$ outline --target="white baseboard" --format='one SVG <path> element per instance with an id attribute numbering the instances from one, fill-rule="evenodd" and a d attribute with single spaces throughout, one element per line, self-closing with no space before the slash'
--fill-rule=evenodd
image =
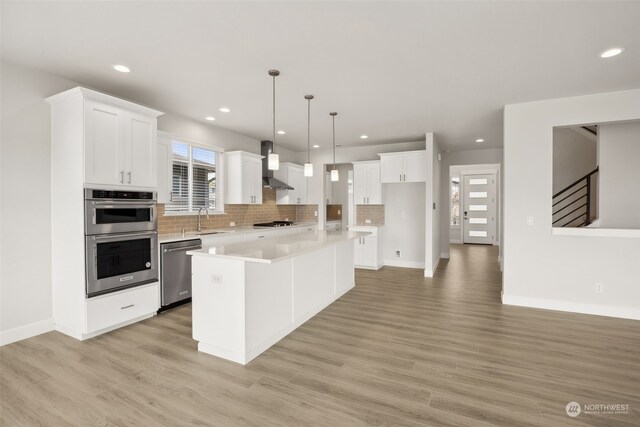
<path id="1" fill-rule="evenodd" d="M 502 294 L 502 304 L 560 311 L 603 316 L 636 320 L 640 320 L 640 309 L 633 308 L 579 303 L 572 302 L 510 295 Z"/>
<path id="2" fill-rule="evenodd" d="M 417 268 L 424 269 L 425 267 L 425 263 L 423 262 L 411 261 L 406 261 L 394 259 L 388 259 L 384 260 L 384 265 L 387 266 L 397 267 L 412 268 Z"/>
<path id="3" fill-rule="evenodd" d="M 440 258 L 443 259 L 449 259 L 450 257 L 450 253 L 448 252 L 443 252 L 440 254 Z"/>
<path id="4" fill-rule="evenodd" d="M 54 330 L 54 325 L 53 318 L 41 321 L 32 323 L 0 332 L 0 346 L 1 346 L 15 342 L 45 333 Z"/>
<path id="5" fill-rule="evenodd" d="M 434 265 L 432 270 L 426 269 L 424 271 L 424 276 L 427 277 L 433 277 L 435 272 L 437 269 L 441 258 L 439 257 L 436 261 Z"/>

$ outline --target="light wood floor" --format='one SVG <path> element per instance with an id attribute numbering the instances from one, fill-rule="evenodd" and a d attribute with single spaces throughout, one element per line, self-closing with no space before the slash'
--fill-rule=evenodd
<path id="1" fill-rule="evenodd" d="M 500 305 L 501 275 L 496 261 L 498 252 L 492 246 L 452 246 L 452 261 L 441 263 L 435 279 L 424 279 L 421 270 L 385 268 L 378 272 L 356 271 L 357 287 L 245 367 L 197 352 L 191 336 L 190 306 L 184 306 L 151 319 L 84 342 L 53 332 L 0 348 L 1 421 L 3 426 L 64 426 L 121 425 L 134 426 L 315 425 L 338 426 L 361 425 L 504 425 L 508 426 L 595 425 L 640 426 L 640 322 Z M 630 415 L 579 415 L 576 419 L 567 417 L 564 406 L 569 402 L 630 404 Z"/>

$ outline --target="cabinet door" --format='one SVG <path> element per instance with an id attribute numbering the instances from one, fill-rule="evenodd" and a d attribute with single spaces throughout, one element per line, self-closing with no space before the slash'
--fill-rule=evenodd
<path id="1" fill-rule="evenodd" d="M 250 159 L 251 163 L 248 167 L 251 171 L 249 176 L 250 180 L 250 184 L 252 188 L 251 192 L 254 197 L 253 198 L 254 204 L 262 204 L 262 164 L 260 160 L 254 159 Z"/>
<path id="2" fill-rule="evenodd" d="M 295 187 L 296 195 L 297 199 L 293 201 L 299 204 L 307 204 L 307 179 L 304 175 L 304 170 L 293 170 L 294 181 L 296 185 Z"/>
<path id="3" fill-rule="evenodd" d="M 241 176 L 242 184 L 242 204 L 254 204 L 254 199 L 256 187 L 255 178 L 255 168 L 253 159 L 244 157 L 242 159 L 241 165 L 242 172 Z"/>
<path id="4" fill-rule="evenodd" d="M 158 137 L 157 152 L 157 199 L 158 203 L 166 203 L 170 202 L 170 198 L 172 173 L 171 160 L 172 162 L 172 148 L 170 139 L 163 137 Z"/>
<path id="5" fill-rule="evenodd" d="M 354 167 L 354 174 L 353 191 L 354 203 L 355 205 L 366 204 L 367 190 L 367 170 L 365 165 L 356 164 Z"/>
<path id="6" fill-rule="evenodd" d="M 423 153 L 415 153 L 407 154 L 403 156 L 404 161 L 403 170 L 403 182 L 426 182 L 426 153 L 422 152 Z"/>
<path id="7" fill-rule="evenodd" d="M 327 205 L 332 203 L 332 192 L 333 194 L 332 187 L 332 183 L 330 177 L 330 173 L 325 171 L 324 176 L 324 188 L 325 200 Z"/>
<path id="8" fill-rule="evenodd" d="M 368 164 L 366 170 L 366 182 L 367 200 L 367 204 L 382 204 L 381 189 L 381 173 L 380 164 Z"/>
<path id="9" fill-rule="evenodd" d="M 362 238 L 359 238 L 354 240 L 354 265 L 363 265 L 363 249 Z"/>
<path id="10" fill-rule="evenodd" d="M 403 155 L 387 155 L 385 156 L 381 156 L 381 183 L 394 183 L 401 182 L 403 173 Z"/>
<path id="11" fill-rule="evenodd" d="M 135 113 L 127 112 L 125 116 L 124 128 L 125 132 L 125 183 L 139 187 L 156 187 L 157 183 L 156 161 L 157 157 L 156 153 L 157 145 L 157 119 Z"/>
<path id="12" fill-rule="evenodd" d="M 123 110 L 107 105 L 92 101 L 86 99 L 85 104 L 85 183 L 92 184 L 117 185 L 123 185 L 125 181 L 125 171 L 124 158 L 125 154 L 124 129 L 124 114 Z"/>
<path id="13" fill-rule="evenodd" d="M 376 268 L 377 266 L 377 238 L 373 236 L 368 236 L 363 238 L 364 244 L 360 246 L 362 246 L 362 261 L 361 265 Z"/>

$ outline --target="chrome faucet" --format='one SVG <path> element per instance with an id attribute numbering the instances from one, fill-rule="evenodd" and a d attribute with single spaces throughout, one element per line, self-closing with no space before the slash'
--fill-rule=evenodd
<path id="1" fill-rule="evenodd" d="M 200 207 L 198 211 L 198 219 L 197 232 L 201 232 L 202 231 L 201 222 L 201 211 L 204 209 L 206 213 L 206 218 L 209 219 L 209 213 L 207 208 L 205 207 Z"/>

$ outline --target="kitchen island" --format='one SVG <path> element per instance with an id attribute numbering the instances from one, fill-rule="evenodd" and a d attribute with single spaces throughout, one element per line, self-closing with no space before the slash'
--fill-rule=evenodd
<path id="1" fill-rule="evenodd" d="M 192 257 L 192 279 L 193 337 L 198 343 L 198 350 L 242 364 L 246 364 L 354 287 L 353 240 L 366 236 L 369 233 L 342 231 L 315 231 L 267 238 L 256 241 L 206 246 L 201 249 L 188 252 Z"/>

